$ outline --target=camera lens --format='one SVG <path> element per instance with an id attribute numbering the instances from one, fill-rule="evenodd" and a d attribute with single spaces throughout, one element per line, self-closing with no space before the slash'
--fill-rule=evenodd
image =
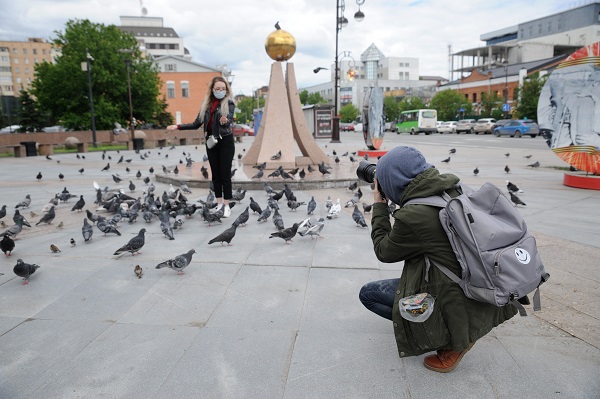
<path id="1" fill-rule="evenodd" d="M 373 183 L 376 176 L 376 164 L 372 164 L 365 160 L 364 160 L 359 163 L 356 173 L 358 178 L 363 181 L 369 183 Z"/>

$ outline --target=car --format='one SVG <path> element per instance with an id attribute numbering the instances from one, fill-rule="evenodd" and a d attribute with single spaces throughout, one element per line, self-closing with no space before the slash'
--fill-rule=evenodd
<path id="1" fill-rule="evenodd" d="M 354 131 L 356 132 L 363 133 L 363 124 L 361 123 L 356 123 L 354 126 Z"/>
<path id="2" fill-rule="evenodd" d="M 474 119 L 463 119 L 458 121 L 455 132 L 460 135 L 460 132 L 470 133 L 474 133 L 474 128 L 476 124 L 476 120 Z"/>
<path id="3" fill-rule="evenodd" d="M 533 138 L 537 137 L 539 133 L 539 127 L 535 121 L 531 120 L 513 120 L 503 126 L 496 127 L 494 130 L 494 135 L 498 137 L 502 135 L 508 135 L 512 137 L 520 137 L 524 135 L 529 135 Z"/>
<path id="4" fill-rule="evenodd" d="M 474 128 L 474 132 L 477 134 L 482 133 L 487 134 L 491 134 L 496 126 L 495 125 L 497 121 L 493 118 L 482 118 L 478 120 L 477 121 Z"/>
<path id="5" fill-rule="evenodd" d="M 500 119 L 502 120 L 497 120 L 495 124 L 494 129 L 497 127 L 502 126 L 503 126 L 508 123 L 511 122 L 511 119 Z"/>
<path id="6" fill-rule="evenodd" d="M 340 131 L 354 131 L 355 129 L 355 127 L 353 123 L 340 123 Z"/>
<path id="7" fill-rule="evenodd" d="M 53 132 L 63 132 L 67 130 L 67 129 L 62 126 L 58 125 L 56 126 L 45 127 L 41 130 L 44 132 L 50 133 Z"/>
<path id="8" fill-rule="evenodd" d="M 235 137 L 236 136 L 254 136 L 254 131 L 250 126 L 243 124 L 233 124 L 232 127 L 232 131 Z"/>
<path id="9" fill-rule="evenodd" d="M 456 127 L 458 123 L 455 121 L 447 121 L 445 122 L 441 122 L 443 123 L 439 126 L 437 128 L 438 133 L 442 134 L 445 133 L 455 133 L 456 131 Z"/>
<path id="10" fill-rule="evenodd" d="M 10 125 L 12 126 L 7 126 L 1 129 L 0 128 L 0 133 L 16 133 L 19 128 L 20 130 L 21 126 L 19 125 Z"/>

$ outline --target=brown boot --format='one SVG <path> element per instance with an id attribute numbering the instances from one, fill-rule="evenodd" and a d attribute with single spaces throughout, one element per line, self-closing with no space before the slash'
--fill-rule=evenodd
<path id="1" fill-rule="evenodd" d="M 456 352 L 452 350 L 438 350 L 436 354 L 425 357 L 424 362 L 424 366 L 429 369 L 438 372 L 446 373 L 452 371 L 458 364 L 461 360 L 464 355 L 473 347 L 474 343 L 472 343 L 468 346 L 469 347 L 461 352 Z"/>

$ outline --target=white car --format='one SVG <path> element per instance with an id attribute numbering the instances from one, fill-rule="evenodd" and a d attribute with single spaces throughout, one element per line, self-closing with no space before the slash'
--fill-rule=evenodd
<path id="1" fill-rule="evenodd" d="M 437 128 L 438 133 L 442 134 L 445 133 L 454 133 L 456 132 L 457 122 L 455 121 L 449 121 L 445 122 L 442 122 Z"/>
<path id="2" fill-rule="evenodd" d="M 1 129 L 0 128 L 0 133 L 14 133 L 22 126 L 18 125 L 13 125 L 5 127 Z"/>

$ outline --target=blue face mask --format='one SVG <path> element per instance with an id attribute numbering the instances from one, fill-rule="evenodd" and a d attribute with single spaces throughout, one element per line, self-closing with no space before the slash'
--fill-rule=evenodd
<path id="1" fill-rule="evenodd" d="M 219 100 L 224 98 L 226 95 L 226 91 L 217 91 L 213 90 L 213 94 L 215 97 L 215 98 L 219 99 Z"/>

